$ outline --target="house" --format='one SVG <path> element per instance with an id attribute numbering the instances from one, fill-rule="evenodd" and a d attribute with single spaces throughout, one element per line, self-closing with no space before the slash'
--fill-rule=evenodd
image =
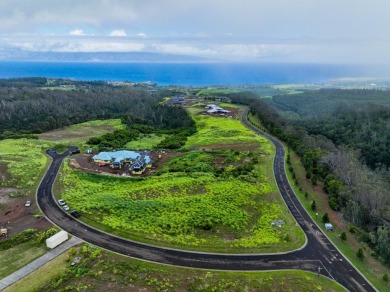
<path id="1" fill-rule="evenodd" d="M 183 96 L 174 96 L 173 98 L 172 96 L 171 102 L 174 104 L 181 104 L 185 102 L 185 97 Z"/>
<path id="2" fill-rule="evenodd" d="M 145 161 L 145 166 L 149 165 L 149 163 L 151 167 L 152 161 L 148 153 L 144 153 L 140 154 L 139 152 L 133 151 L 123 150 L 119 150 L 121 151 L 102 152 L 92 157 L 93 161 L 100 166 L 109 165 L 113 168 L 121 168 L 126 163 L 133 164 L 138 158 L 143 157 L 143 161 Z"/>
<path id="3" fill-rule="evenodd" d="M 92 158 L 96 164 L 97 162 L 99 165 L 100 166 L 104 165 L 109 164 L 111 163 L 113 159 L 108 153 L 109 152 L 102 152 L 98 154 L 92 157 Z"/>
<path id="4" fill-rule="evenodd" d="M 221 113 L 230 113 L 230 111 L 228 110 L 226 110 L 214 104 L 208 104 L 210 105 L 206 105 L 205 108 L 208 109 L 207 112 L 208 114 Z"/>
<path id="5" fill-rule="evenodd" d="M 151 160 L 149 156 L 140 156 L 133 162 L 129 169 L 132 174 L 142 174 L 145 170 L 146 168 L 151 167 Z"/>

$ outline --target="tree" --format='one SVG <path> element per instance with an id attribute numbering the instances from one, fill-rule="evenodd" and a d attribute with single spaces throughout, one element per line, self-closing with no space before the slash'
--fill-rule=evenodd
<path id="1" fill-rule="evenodd" d="M 357 258 L 361 261 L 363 261 L 365 257 L 364 252 L 363 254 L 363 249 L 361 248 L 359 248 L 356 254 Z"/>
<path id="2" fill-rule="evenodd" d="M 317 178 L 315 175 L 311 177 L 311 182 L 313 186 L 317 186 Z"/>
<path id="3" fill-rule="evenodd" d="M 314 211 L 316 211 L 316 202 L 314 199 L 311 204 L 311 209 Z"/>
<path id="4" fill-rule="evenodd" d="M 347 237 L 345 232 L 343 232 L 340 234 L 340 238 L 342 242 L 347 240 Z"/>
<path id="5" fill-rule="evenodd" d="M 382 278 L 384 280 L 382 281 L 388 282 L 389 281 L 389 277 L 387 273 L 385 273 Z"/>
<path id="6" fill-rule="evenodd" d="M 325 213 L 322 218 L 322 222 L 325 223 L 329 223 L 330 222 L 328 213 Z"/>

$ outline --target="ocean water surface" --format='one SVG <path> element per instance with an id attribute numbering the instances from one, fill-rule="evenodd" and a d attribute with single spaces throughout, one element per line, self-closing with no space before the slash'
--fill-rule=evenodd
<path id="1" fill-rule="evenodd" d="M 76 80 L 124 81 L 139 82 L 151 81 L 161 85 L 190 85 L 194 86 L 223 85 L 282 83 L 321 83 L 332 79 L 348 77 L 365 77 L 363 68 L 351 65 L 303 64 L 269 64 L 207 63 L 124 63 L 102 62 L 12 62 L 0 61 L 0 78 L 37 77 L 62 78 L 68 78 Z"/>

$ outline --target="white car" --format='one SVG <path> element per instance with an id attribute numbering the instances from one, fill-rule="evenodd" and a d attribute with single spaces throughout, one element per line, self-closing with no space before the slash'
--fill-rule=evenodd
<path id="1" fill-rule="evenodd" d="M 66 211 L 70 210 L 68 209 L 70 208 L 66 205 L 63 205 L 63 209 Z"/>
<path id="2" fill-rule="evenodd" d="M 25 204 L 25 207 L 30 207 L 32 203 L 30 200 L 27 200 Z"/>
<path id="3" fill-rule="evenodd" d="M 58 199 L 58 203 L 60 206 L 64 206 L 65 205 L 65 201 L 61 199 L 59 201 Z"/>

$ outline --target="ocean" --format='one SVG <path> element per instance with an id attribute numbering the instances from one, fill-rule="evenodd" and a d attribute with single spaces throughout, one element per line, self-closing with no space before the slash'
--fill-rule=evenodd
<path id="1" fill-rule="evenodd" d="M 267 84 L 304 83 L 323 83 L 333 79 L 348 77 L 351 78 L 366 77 L 362 67 L 350 65 L 304 64 L 266 64 L 210 63 L 133 63 L 87 62 L 13 62 L 0 61 L 0 78 L 37 77 L 60 78 L 68 78 L 76 80 L 122 81 L 140 82 L 151 81 L 163 86 L 172 85 L 184 85 L 197 86 L 220 85 Z"/>

